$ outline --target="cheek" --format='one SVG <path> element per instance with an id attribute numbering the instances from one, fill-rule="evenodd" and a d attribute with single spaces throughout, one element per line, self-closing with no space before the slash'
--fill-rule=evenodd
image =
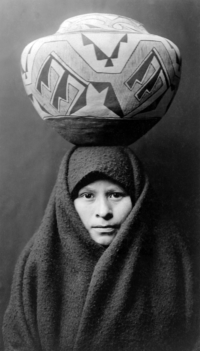
<path id="1" fill-rule="evenodd" d="M 89 219 L 91 218 L 91 214 L 89 209 L 86 205 L 79 201 L 79 199 L 78 199 L 74 201 L 74 205 L 77 212 L 82 222 L 86 228 L 88 227 L 89 223 Z"/>
<path id="2" fill-rule="evenodd" d="M 127 217 L 131 211 L 133 206 L 132 207 L 132 203 L 131 198 L 127 197 L 129 198 L 126 198 L 121 202 L 116 210 L 116 215 L 119 219 L 121 224 L 122 223 L 124 222 L 124 221 Z"/>

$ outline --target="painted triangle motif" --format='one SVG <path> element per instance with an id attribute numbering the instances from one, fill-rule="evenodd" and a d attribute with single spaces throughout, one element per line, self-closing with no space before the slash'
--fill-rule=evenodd
<path id="1" fill-rule="evenodd" d="M 105 54 L 93 41 L 89 39 L 86 35 L 82 34 L 82 39 L 84 47 L 85 46 L 89 45 L 93 45 L 94 47 L 95 52 L 97 60 L 103 60 L 107 59 L 107 61 L 105 65 L 105 67 L 109 67 L 114 66 L 112 59 L 117 59 L 119 55 L 120 45 L 122 43 L 126 43 L 128 42 L 128 38 L 127 34 L 123 36 L 123 37 L 119 42 L 113 51 L 112 55 L 110 57 Z"/>
<path id="2" fill-rule="evenodd" d="M 93 107 L 89 104 L 94 101 L 90 102 L 91 98 L 90 100 L 89 98 L 87 102 L 86 94 L 87 96 L 91 85 L 96 90 L 98 94 L 102 95 L 103 91 L 105 91 L 105 98 L 101 101 L 102 105 L 106 107 L 107 109 L 112 111 L 115 115 L 120 117 L 121 118 L 125 117 L 121 107 L 113 88 L 111 83 L 107 82 L 103 83 L 95 82 L 91 82 L 87 89 L 85 89 L 85 90 L 77 101 L 72 110 L 71 109 L 71 114 L 76 114 L 76 112 L 82 109 L 85 111 L 86 107 L 88 112 Z M 100 96 L 97 96 L 97 102 L 101 103 L 100 102 Z"/>

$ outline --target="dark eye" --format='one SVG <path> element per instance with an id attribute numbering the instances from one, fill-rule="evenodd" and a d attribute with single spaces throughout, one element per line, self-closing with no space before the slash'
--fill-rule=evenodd
<path id="1" fill-rule="evenodd" d="M 114 192 L 109 194 L 110 198 L 115 199 L 120 199 L 125 196 L 125 194 L 121 192 Z"/>
<path id="2" fill-rule="evenodd" d="M 79 195 L 79 196 L 86 199 L 91 199 L 95 196 L 93 194 L 88 192 L 85 192 Z"/>

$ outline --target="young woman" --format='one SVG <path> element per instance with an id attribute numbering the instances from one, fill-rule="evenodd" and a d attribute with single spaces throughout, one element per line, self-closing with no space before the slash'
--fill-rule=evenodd
<path id="1" fill-rule="evenodd" d="M 36 351 L 73 351 L 161 351 L 188 351 L 193 350 L 197 335 L 194 306 L 193 280 L 190 259 L 183 241 L 172 224 L 163 218 L 160 205 L 150 186 L 146 175 L 131 149 L 123 147 L 105 147 L 75 147 L 67 153 L 62 162 L 57 181 L 38 232 L 33 236 L 20 257 L 15 271 L 10 302 L 4 318 L 4 330 L 5 350 Z"/>

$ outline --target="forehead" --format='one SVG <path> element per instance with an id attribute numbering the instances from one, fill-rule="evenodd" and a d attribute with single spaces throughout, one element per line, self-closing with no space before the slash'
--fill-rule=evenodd
<path id="1" fill-rule="evenodd" d="M 91 182 L 81 188 L 80 191 L 84 189 L 87 190 L 99 191 L 118 190 L 124 190 L 122 186 L 118 184 L 111 180 L 100 179 L 93 182 Z"/>

